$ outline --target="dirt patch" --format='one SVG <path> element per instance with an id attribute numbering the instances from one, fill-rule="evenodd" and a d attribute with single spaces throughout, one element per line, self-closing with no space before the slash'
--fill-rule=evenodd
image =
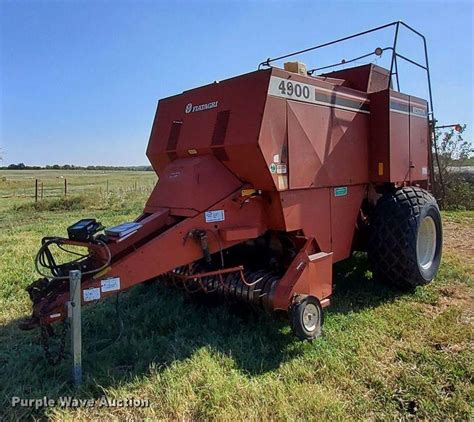
<path id="1" fill-rule="evenodd" d="M 474 226 L 471 224 L 464 224 L 460 222 L 456 222 L 451 220 L 443 220 L 444 241 L 443 244 L 444 250 L 460 259 L 467 268 L 470 274 L 474 274 Z"/>
<path id="2" fill-rule="evenodd" d="M 462 284 L 458 284 L 454 286 L 443 287 L 439 289 L 440 297 L 435 305 L 425 304 L 420 305 L 424 312 L 433 317 L 437 316 L 444 312 L 449 308 L 458 308 L 461 312 L 461 318 L 464 323 L 474 323 L 474 309 L 472 305 L 473 302 L 472 291 L 468 286 Z"/>

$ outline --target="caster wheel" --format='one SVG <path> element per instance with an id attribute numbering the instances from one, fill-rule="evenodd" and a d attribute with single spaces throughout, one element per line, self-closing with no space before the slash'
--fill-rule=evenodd
<path id="1" fill-rule="evenodd" d="M 318 299 L 312 296 L 305 296 L 297 299 L 291 307 L 289 312 L 291 328 L 296 337 L 302 340 L 312 340 L 320 336 L 323 319 L 323 315 L 322 308 Z"/>

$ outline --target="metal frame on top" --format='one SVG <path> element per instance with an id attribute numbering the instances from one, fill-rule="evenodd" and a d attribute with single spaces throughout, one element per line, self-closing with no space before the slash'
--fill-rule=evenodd
<path id="1" fill-rule="evenodd" d="M 395 76 L 397 87 L 397 91 L 400 91 L 400 84 L 397 59 L 399 58 L 420 68 L 426 70 L 429 95 L 430 110 L 428 114 L 432 122 L 434 122 L 434 111 L 431 84 L 426 38 L 419 32 L 402 21 L 396 21 L 364 31 L 341 38 L 315 46 L 273 58 L 269 58 L 259 64 L 258 68 L 266 67 L 270 67 L 272 62 L 287 58 L 326 47 L 355 38 L 359 37 L 391 27 L 395 27 L 393 45 L 389 47 L 382 48 L 381 51 L 391 50 L 392 54 L 390 70 L 391 79 Z M 421 38 L 423 42 L 424 48 L 425 63 L 424 65 L 402 55 L 397 52 L 397 45 L 400 26 L 404 27 Z M 342 65 L 377 54 L 375 51 L 353 59 L 322 67 L 309 70 L 308 74 L 312 74 L 316 71 L 330 68 Z"/>
<path id="2" fill-rule="evenodd" d="M 265 67 L 271 67 L 271 63 L 276 61 L 319 49 L 359 37 L 391 27 L 395 27 L 393 42 L 392 46 L 381 48 L 353 59 L 348 60 L 318 68 L 310 69 L 307 74 L 312 75 L 314 72 L 347 64 L 374 55 L 380 55 L 385 51 L 390 50 L 392 53 L 390 71 L 391 86 L 393 86 L 393 75 L 395 78 L 398 92 L 400 92 L 400 82 L 397 59 L 399 58 L 426 71 L 429 96 L 429 106 L 428 115 L 431 141 L 435 151 L 435 158 L 439 169 L 439 156 L 435 133 L 436 121 L 434 115 L 434 111 L 431 82 L 426 39 L 424 35 L 402 21 L 395 21 L 390 23 L 367 30 L 328 42 L 315 46 L 273 58 L 269 58 L 259 64 L 258 69 Z M 424 65 L 417 62 L 397 52 L 398 37 L 401 25 L 402 26 L 421 38 L 423 42 L 425 62 Z M 430 146 L 429 157 L 430 172 L 433 183 L 434 181 L 434 169 Z M 444 197 L 444 184 L 440 172 L 439 177 L 442 190 L 442 197 Z"/>

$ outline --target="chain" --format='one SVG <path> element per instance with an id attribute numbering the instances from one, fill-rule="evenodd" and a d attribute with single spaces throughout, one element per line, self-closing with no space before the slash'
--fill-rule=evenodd
<path id="1" fill-rule="evenodd" d="M 45 354 L 47 361 L 52 365 L 56 365 L 63 359 L 65 355 L 65 351 L 66 335 L 68 329 L 69 323 L 65 320 L 62 325 L 62 329 L 58 337 L 60 337 L 59 342 L 59 348 L 57 354 L 55 355 L 51 352 L 50 347 L 50 338 L 54 336 L 54 331 L 50 334 L 46 326 L 41 326 L 41 341 Z M 51 330 L 53 329 L 49 326 Z"/>

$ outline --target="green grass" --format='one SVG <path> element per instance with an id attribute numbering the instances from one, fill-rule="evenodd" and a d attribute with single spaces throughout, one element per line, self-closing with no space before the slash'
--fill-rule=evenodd
<path id="1" fill-rule="evenodd" d="M 247 312 L 225 305 L 205 306 L 187 297 L 181 292 L 153 283 L 132 288 L 120 296 L 119 309 L 125 325 L 121 338 L 115 342 L 118 332 L 114 299 L 84 309 L 83 324 L 84 347 L 83 356 L 85 378 L 83 386 L 77 392 L 70 384 L 71 361 L 67 360 L 52 368 L 46 361 L 36 332 L 18 331 L 18 320 L 30 312 L 30 303 L 24 288 L 34 279 L 33 258 L 43 235 L 64 235 L 67 226 L 79 218 L 92 216 L 109 225 L 133 218 L 140 212 L 146 196 L 139 191 L 81 196 L 65 206 L 51 198 L 39 208 L 30 200 L 0 199 L 0 225 L 0 412 L 7 420 L 27 417 L 83 420 L 92 418 L 207 419 L 229 420 L 254 419 L 391 419 L 468 420 L 472 417 L 474 360 L 472 347 L 474 339 L 472 306 L 473 282 L 460 261 L 447 252 L 435 283 L 405 295 L 374 282 L 370 277 L 365 257 L 361 254 L 336 266 L 334 305 L 326 311 L 323 337 L 311 343 L 295 341 L 286 322 L 258 312 Z M 151 407 L 139 409 L 122 408 L 38 409 L 11 408 L 11 396 L 27 398 L 57 397 L 71 394 L 83 398 L 120 398 L 135 397 L 150 400 Z M 472 225 L 474 212 L 461 214 L 449 213 L 446 218 Z M 116 180 L 125 177 L 121 171 Z"/>
<path id="2" fill-rule="evenodd" d="M 41 199 L 41 190 L 43 186 L 43 199 L 54 198 L 60 198 L 64 196 L 64 182 L 67 181 L 67 193 L 71 195 L 98 196 L 111 193 L 122 195 L 129 192 L 138 192 L 149 193 L 155 184 L 157 179 L 154 171 L 122 171 L 74 170 L 0 170 L 0 210 L 12 202 L 16 204 L 30 204 L 35 195 L 35 180 L 38 180 L 38 195 Z"/>

